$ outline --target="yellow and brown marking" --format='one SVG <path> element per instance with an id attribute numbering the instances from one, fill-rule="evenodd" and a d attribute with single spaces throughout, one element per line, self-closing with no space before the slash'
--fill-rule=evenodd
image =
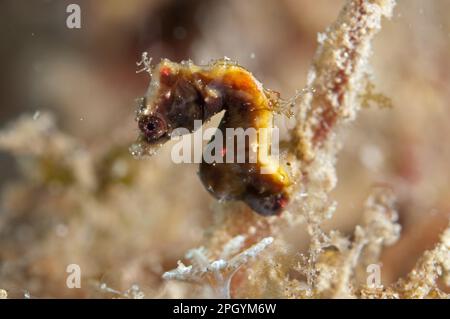
<path id="1" fill-rule="evenodd" d="M 190 62 L 175 63 L 164 58 L 153 70 L 152 80 L 148 91 L 138 112 L 137 119 L 140 132 L 138 142 L 148 145 L 160 145 L 169 140 L 174 129 L 182 127 L 192 132 L 196 129 L 193 124 L 195 120 L 207 121 L 214 115 L 225 109 L 225 113 L 218 128 L 224 135 L 222 144 L 226 146 L 225 133 L 227 128 L 253 128 L 257 131 L 262 128 L 270 129 L 273 125 L 273 115 L 276 103 L 273 96 L 279 96 L 275 93 L 264 89 L 261 83 L 248 71 L 242 67 L 227 60 L 219 60 L 207 66 L 197 66 Z M 288 174 L 278 163 L 263 161 L 258 157 L 256 163 L 251 163 L 247 160 L 243 163 L 226 163 L 225 158 L 228 149 L 224 146 L 220 153 L 224 159 L 223 163 L 201 163 L 199 175 L 207 190 L 218 200 L 242 200 L 260 215 L 272 215 L 280 213 L 289 201 L 287 189 L 291 183 Z M 271 174 L 261 174 L 261 168 L 272 167 Z M 246 160 L 251 148 L 246 143 Z M 235 148 L 234 157 L 238 153 Z M 258 141 L 261 140 L 258 132 Z"/>

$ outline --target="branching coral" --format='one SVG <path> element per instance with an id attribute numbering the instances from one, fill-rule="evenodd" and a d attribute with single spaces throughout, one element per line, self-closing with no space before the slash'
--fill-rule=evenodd
<path id="1" fill-rule="evenodd" d="M 450 287 L 450 225 L 441 236 L 441 240 L 434 249 L 425 252 L 412 271 L 408 275 L 406 279 L 401 279 L 395 286 L 395 288 L 399 293 L 402 298 L 449 298 L 450 295 L 445 293 L 438 288 L 438 278 L 443 276 L 445 285 Z"/>
<path id="2" fill-rule="evenodd" d="M 267 237 L 263 239 L 258 243 L 238 253 L 246 240 L 244 236 L 236 236 L 226 244 L 217 259 L 212 260 L 208 253 L 204 247 L 193 249 L 187 252 L 185 257 L 193 264 L 189 266 L 185 266 L 180 260 L 176 269 L 164 273 L 163 278 L 167 280 L 176 280 L 197 283 L 208 283 L 214 290 L 216 297 L 230 297 L 230 284 L 233 276 L 242 266 L 250 261 L 250 259 L 257 256 L 273 242 L 273 237 Z"/>
<path id="3" fill-rule="evenodd" d="M 381 18 L 390 17 L 395 3 L 394 1 L 359 1 L 347 1 L 337 21 L 325 33 L 318 36 L 319 45 L 308 77 L 307 86 L 314 88 L 314 94 L 307 94 L 297 115 L 297 124 L 293 132 L 293 143 L 302 173 L 302 192 L 307 194 L 306 198 L 299 198 L 297 204 L 306 217 L 309 233 L 312 238 L 306 266 L 309 286 L 315 287 L 317 283 L 314 275 L 317 271 L 316 263 L 328 238 L 323 233 L 320 226 L 333 210 L 333 205 L 328 204 L 328 192 L 335 187 L 337 181 L 335 171 L 335 156 L 338 149 L 335 132 L 335 127 L 342 122 L 354 119 L 359 108 L 361 95 L 368 76 L 368 60 L 371 50 L 371 42 L 374 36 L 381 27 Z M 363 228 L 357 228 L 355 232 L 356 241 L 348 254 L 347 261 L 351 266 L 368 239 Z M 346 279 L 342 279 L 341 284 L 336 287 L 336 294 L 340 295 L 345 286 Z M 341 273 L 341 276 L 350 276 L 349 269 Z"/>
<path id="4" fill-rule="evenodd" d="M 317 149 L 324 145 L 333 133 L 334 127 L 343 120 L 354 120 L 360 104 L 358 100 L 365 87 L 368 73 L 368 61 L 371 51 L 371 42 L 374 36 L 381 28 L 381 18 L 391 16 L 395 1 L 391 0 L 355 0 L 347 2 L 336 22 L 324 33 L 318 36 L 319 47 L 308 75 L 307 86 L 314 88 L 314 94 L 308 94 L 302 103 L 294 135 L 296 139 L 297 155 L 306 161 L 310 161 L 315 158 Z"/>
<path id="5" fill-rule="evenodd" d="M 357 268 L 360 268 L 364 273 L 368 264 L 377 263 L 382 247 L 394 244 L 397 240 L 400 234 L 400 226 L 397 222 L 398 216 L 394 206 L 394 196 L 388 189 L 376 189 L 367 201 L 363 218 L 362 225 L 355 228 L 352 243 L 345 237 L 333 231 L 326 238 L 327 245 L 317 258 L 318 260 L 315 266 L 317 277 L 313 281 L 315 284 L 313 291 L 313 295 L 320 297 L 353 297 L 355 292 L 359 290 L 356 280 Z"/>
<path id="6" fill-rule="evenodd" d="M 443 298 L 448 299 L 450 295 L 439 288 L 439 277 L 444 279 L 443 285 L 449 287 L 449 277 L 450 247 L 449 243 L 450 225 L 442 235 L 440 242 L 436 245 L 434 249 L 425 252 L 413 269 L 406 277 L 401 279 L 385 288 L 374 288 L 364 287 L 355 295 L 360 298 L 412 298 L 416 299 L 421 298 Z"/>
<path id="7" fill-rule="evenodd" d="M 145 295 L 140 289 L 138 285 L 134 285 L 125 291 L 119 291 L 114 289 L 110 287 L 105 283 L 101 283 L 99 286 L 99 289 L 104 292 L 112 295 L 118 298 L 133 299 L 142 299 L 146 296 Z"/>
<path id="8" fill-rule="evenodd" d="M 319 207 L 326 201 L 327 193 L 335 187 L 337 181 L 335 171 L 335 156 L 339 147 L 336 138 L 335 129 L 341 122 L 353 120 L 360 107 L 360 97 L 364 91 L 368 75 L 368 61 L 371 51 L 371 42 L 375 34 L 381 29 L 381 18 L 391 16 L 395 1 L 373 1 L 359 0 L 347 2 L 337 20 L 324 34 L 320 34 L 318 38 L 319 44 L 313 63 L 308 75 L 307 86 L 314 88 L 314 94 L 306 94 L 298 113 L 292 141 L 296 155 L 300 160 L 299 164 L 303 179 L 301 185 L 306 188 L 306 193 L 319 198 Z M 328 212 L 328 209 L 317 207 L 312 200 L 311 207 L 307 209 L 307 218 L 315 227 L 322 222 L 325 216 L 317 212 Z M 300 205 L 304 200 L 300 198 Z"/>

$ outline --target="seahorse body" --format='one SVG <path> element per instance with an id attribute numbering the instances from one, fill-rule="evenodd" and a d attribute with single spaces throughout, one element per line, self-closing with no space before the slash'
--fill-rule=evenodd
<path id="1" fill-rule="evenodd" d="M 251 153 L 263 146 L 269 150 L 271 145 L 261 145 L 261 143 L 270 143 L 271 139 L 264 140 L 260 129 L 272 129 L 275 93 L 264 89 L 261 83 L 248 71 L 242 67 L 227 60 L 218 60 L 206 66 L 197 66 L 190 62 L 174 63 L 164 58 L 154 69 L 151 84 L 137 116 L 141 133 L 139 140 L 149 144 L 161 144 L 168 140 L 175 129 L 182 127 L 193 133 L 195 120 L 207 121 L 214 115 L 225 109 L 225 113 L 218 128 L 222 133 L 222 140 L 223 149 L 219 150 L 223 160 L 210 163 L 203 161 L 200 165 L 199 175 L 207 190 L 219 200 L 243 200 L 255 211 L 262 215 L 272 215 L 280 213 L 289 201 L 288 188 L 291 183 L 287 173 L 277 160 L 270 158 L 262 158 L 258 152 L 255 163 L 250 161 Z M 225 158 L 231 150 L 226 148 L 228 138 L 237 142 L 237 137 L 226 135 L 227 129 L 255 129 L 257 133 L 256 144 L 245 143 L 245 163 L 238 163 L 237 157 L 238 149 L 234 148 L 232 164 Z"/>

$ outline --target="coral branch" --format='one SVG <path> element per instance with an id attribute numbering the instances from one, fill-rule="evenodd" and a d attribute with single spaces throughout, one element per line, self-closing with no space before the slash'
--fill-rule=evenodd
<path id="1" fill-rule="evenodd" d="M 401 280 L 395 285 L 400 294 L 404 298 L 415 298 L 413 299 L 432 297 L 449 298 L 450 295 L 439 290 L 437 283 L 438 278 L 443 276 L 444 280 L 446 286 L 450 286 L 450 225 L 441 236 L 441 240 L 434 249 L 425 252 L 412 271 L 410 272 L 405 280 Z"/>
<path id="2" fill-rule="evenodd" d="M 329 137 L 333 129 L 340 120 L 347 119 L 354 119 L 359 106 L 358 97 L 364 89 L 364 79 L 368 72 L 367 63 L 371 50 L 371 42 L 381 25 L 381 18 L 391 16 L 395 1 L 391 0 L 349 0 L 345 6 L 336 22 L 325 33 L 318 36 L 319 47 L 308 75 L 307 86 L 314 89 L 314 94 L 308 93 L 302 103 L 294 135 L 297 148 L 297 157 L 309 161 L 315 157 L 315 148 L 324 144 Z"/>
<path id="3" fill-rule="evenodd" d="M 366 264 L 378 262 L 381 248 L 395 243 L 399 237 L 401 226 L 397 223 L 398 215 L 394 207 L 394 196 L 390 190 L 382 188 L 376 188 L 366 203 L 362 225 L 356 227 L 353 242 L 337 232 L 333 231 L 325 238 L 322 249 L 316 257 L 317 261 L 314 265 L 304 262 L 309 260 L 303 257 L 304 261 L 299 270 L 308 277 L 314 269 L 312 284 L 307 282 L 311 290 L 310 295 L 321 298 L 325 297 L 344 298 L 353 297 L 358 288 L 355 283 L 357 265 L 365 269 Z"/>
<path id="4" fill-rule="evenodd" d="M 335 209 L 335 203 L 330 202 L 328 194 L 336 186 L 335 158 L 338 146 L 333 129 L 342 121 L 354 119 L 359 108 L 359 99 L 367 85 L 364 80 L 368 77 L 368 59 L 371 49 L 371 41 L 380 28 L 382 17 L 390 17 L 395 3 L 393 0 L 348 0 L 337 20 L 325 33 L 318 36 L 319 46 L 307 78 L 307 87 L 312 89 L 306 93 L 296 117 L 297 123 L 292 133 L 292 148 L 296 158 L 302 181 L 293 192 L 299 195 L 295 197 L 291 211 L 297 212 L 306 219 L 311 240 L 308 257 L 303 258 L 308 261 L 305 271 L 309 286 L 315 287 L 317 270 L 315 264 L 323 249 L 327 244 L 327 238 L 321 229 L 323 222 L 331 216 Z"/>
<path id="5" fill-rule="evenodd" d="M 240 253 L 236 254 L 243 247 L 245 236 L 236 236 L 225 245 L 219 259 L 214 259 L 209 256 L 207 251 L 203 247 L 194 249 L 188 251 L 185 257 L 191 261 L 192 265 L 186 267 L 180 260 L 176 269 L 164 273 L 163 278 L 167 280 L 174 280 L 191 282 L 200 284 L 205 283 L 209 284 L 216 293 L 217 296 L 230 298 L 230 283 L 233 276 L 240 267 L 249 262 L 250 259 L 255 257 L 268 247 L 273 241 L 273 237 L 267 237 L 263 239 L 258 243 L 246 249 Z"/>

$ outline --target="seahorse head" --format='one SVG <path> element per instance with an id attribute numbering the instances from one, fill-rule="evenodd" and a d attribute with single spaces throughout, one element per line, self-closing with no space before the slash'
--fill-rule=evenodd
<path id="1" fill-rule="evenodd" d="M 137 113 L 137 119 L 139 130 L 138 144 L 143 148 L 150 150 L 155 148 L 155 146 L 160 146 L 169 140 L 173 131 L 178 128 L 185 128 L 191 132 L 194 130 L 194 120 L 203 120 L 203 100 L 196 84 L 192 79 L 192 66 L 191 62 L 175 63 L 163 58 L 161 62 L 152 69 L 152 78 L 146 94 L 141 100 Z"/>

